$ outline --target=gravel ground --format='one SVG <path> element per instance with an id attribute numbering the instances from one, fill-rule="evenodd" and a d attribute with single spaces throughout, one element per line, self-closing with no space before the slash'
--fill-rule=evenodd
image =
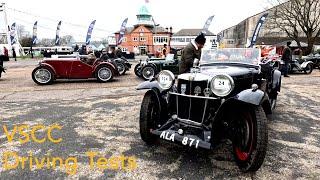
<path id="1" fill-rule="evenodd" d="M 118 78 L 114 81 L 109 83 L 98 83 L 93 80 L 77 81 L 60 81 L 49 86 L 38 86 L 32 82 L 31 73 L 38 61 L 32 60 L 25 60 L 16 62 L 4 62 L 9 71 L 0 79 L 0 116 L 1 126 L 5 125 L 11 128 L 15 125 L 26 124 L 32 126 L 39 124 L 47 125 L 58 124 L 62 126 L 62 130 L 52 135 L 63 138 L 62 142 L 55 144 L 47 141 L 41 144 L 34 142 L 22 144 L 17 141 L 18 135 L 12 142 L 8 142 L 2 127 L 0 131 L 0 156 L 9 151 L 15 151 L 21 156 L 27 156 L 31 151 L 34 156 L 41 158 L 48 155 L 66 158 L 72 156 L 77 157 L 78 163 L 77 173 L 69 176 L 64 168 L 48 169 L 44 168 L 36 170 L 33 166 L 32 170 L 19 168 L 11 170 L 4 170 L 2 161 L 0 165 L 1 179 L 107 179 L 222 179 L 320 179 L 320 120 L 319 116 L 320 90 L 320 70 L 315 70 L 311 75 L 297 74 L 283 80 L 283 86 L 275 112 L 269 124 L 269 140 L 267 156 L 263 165 L 257 173 L 241 173 L 236 166 L 231 153 L 231 144 L 227 142 L 221 145 L 212 151 L 185 149 L 180 146 L 161 142 L 159 146 L 146 146 L 140 139 L 138 124 L 140 105 L 144 92 L 135 91 L 135 87 L 142 81 L 135 76 L 132 70 L 126 75 Z M 136 159 L 137 167 L 134 171 L 90 168 L 88 159 L 85 153 L 89 151 L 100 152 L 103 157 L 117 156 L 122 154 Z M 39 138 L 45 134 L 39 133 Z"/>

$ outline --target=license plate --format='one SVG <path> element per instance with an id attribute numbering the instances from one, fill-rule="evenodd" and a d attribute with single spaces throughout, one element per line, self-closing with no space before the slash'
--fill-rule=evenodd
<path id="1" fill-rule="evenodd" d="M 191 147 L 194 146 L 196 148 L 198 148 L 199 144 L 200 141 L 193 138 L 187 137 L 183 137 L 182 141 L 182 145 Z M 176 134 L 172 133 L 166 131 L 163 131 L 160 136 L 160 138 L 165 140 L 175 142 L 175 135 Z"/>
<path id="2" fill-rule="evenodd" d="M 170 77 L 166 75 L 159 75 L 159 78 L 160 84 L 165 84 L 170 83 Z"/>
<path id="3" fill-rule="evenodd" d="M 215 89 L 227 89 L 228 87 L 228 82 L 229 84 L 228 80 L 216 80 L 215 82 L 214 80 L 214 85 Z"/>

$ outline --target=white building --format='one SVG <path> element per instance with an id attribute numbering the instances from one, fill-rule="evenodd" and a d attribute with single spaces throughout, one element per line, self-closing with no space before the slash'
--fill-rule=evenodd
<path id="1" fill-rule="evenodd" d="M 203 29 L 181 29 L 181 30 L 174 34 L 173 35 L 170 42 L 170 46 L 173 48 L 177 48 L 178 49 L 183 48 L 190 42 L 195 39 L 202 30 Z M 217 40 L 217 36 L 213 34 L 213 33 L 209 31 L 206 35 L 206 42 L 204 48 L 205 49 L 209 49 L 217 47 L 217 43 L 216 45 Z"/>

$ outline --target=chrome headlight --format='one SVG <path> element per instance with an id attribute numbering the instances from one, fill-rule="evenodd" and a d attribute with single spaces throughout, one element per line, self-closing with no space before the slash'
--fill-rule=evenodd
<path id="1" fill-rule="evenodd" d="M 166 90 L 171 88 L 174 83 L 175 79 L 174 75 L 171 71 L 165 70 L 164 70 L 160 72 L 157 78 L 158 83 L 161 88 Z"/>
<path id="2" fill-rule="evenodd" d="M 223 97 L 229 95 L 234 88 L 234 82 L 231 76 L 224 74 L 220 75 L 217 75 L 212 78 L 211 83 L 211 91 L 216 95 L 220 97 Z"/>

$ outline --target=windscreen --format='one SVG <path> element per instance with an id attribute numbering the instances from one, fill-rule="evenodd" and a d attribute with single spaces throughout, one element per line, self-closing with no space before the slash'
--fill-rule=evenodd
<path id="1" fill-rule="evenodd" d="M 213 63 L 242 63 L 247 64 L 258 65 L 260 62 L 260 58 L 261 52 L 260 54 L 260 49 L 254 48 L 236 48 L 228 49 L 230 48 L 225 48 L 223 49 L 207 50 L 203 50 L 202 53 L 200 63 L 201 65 Z"/>

